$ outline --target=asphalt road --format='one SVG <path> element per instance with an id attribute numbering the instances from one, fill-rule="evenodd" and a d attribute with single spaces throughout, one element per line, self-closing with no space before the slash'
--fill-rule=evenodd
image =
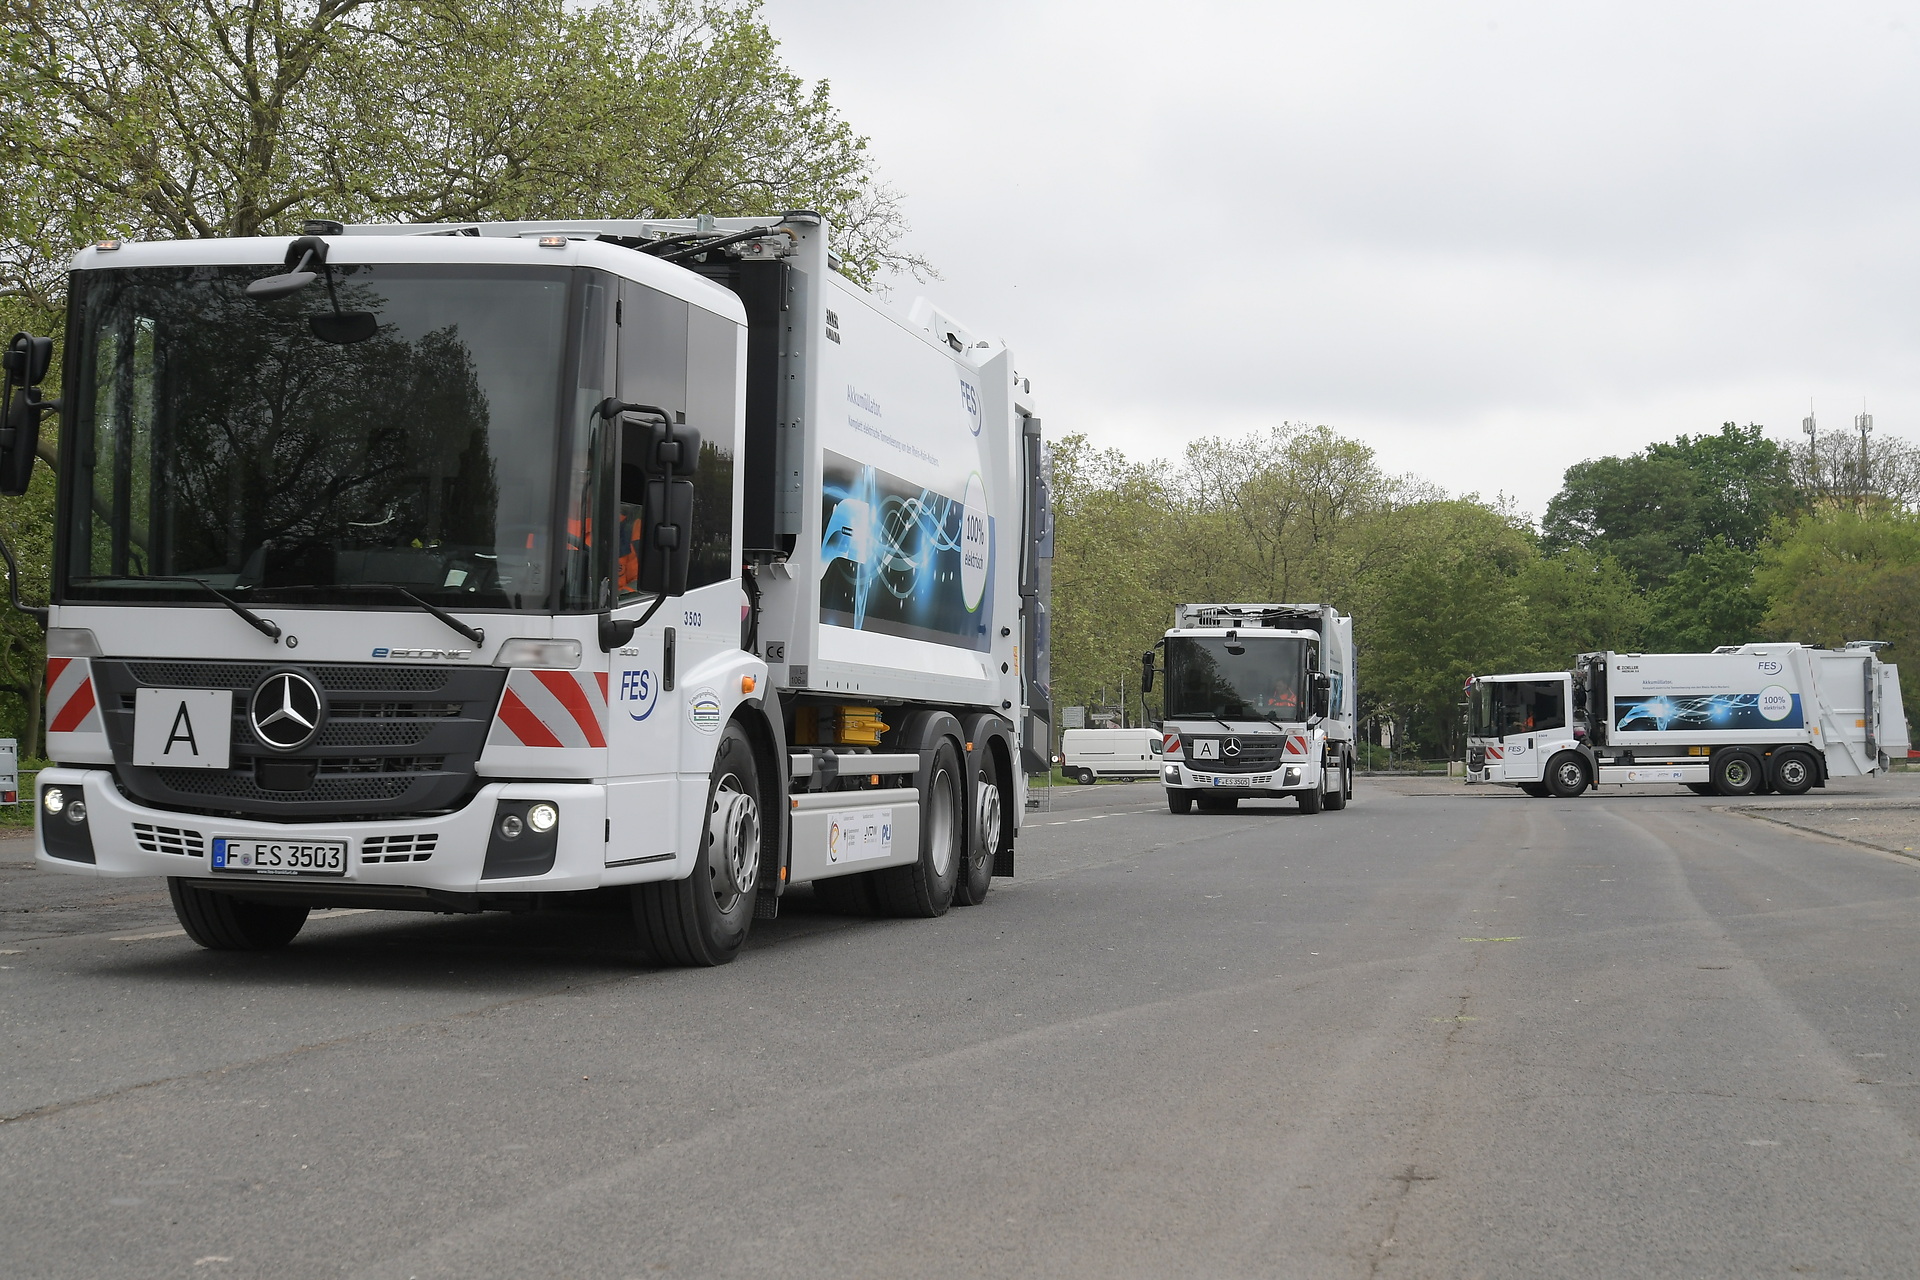
<path id="1" fill-rule="evenodd" d="M 1920 1269 L 1920 862 L 1888 849 L 1920 830 L 1920 774 L 1737 811 L 1681 792 L 1554 801 L 1435 783 L 1364 783 L 1348 811 L 1305 817 L 1290 805 L 1174 818 L 1148 785 L 1060 788 L 1021 841 L 1018 879 L 937 921 L 865 921 L 823 913 L 798 892 L 738 963 L 716 972 L 655 971 L 635 961 L 616 918 L 580 914 L 463 918 L 341 913 L 317 918 L 284 954 L 206 954 L 179 935 L 157 885 L 44 875 L 0 845 L 0 1275 L 11 1277 L 1283 1276 L 1898 1276 Z"/>

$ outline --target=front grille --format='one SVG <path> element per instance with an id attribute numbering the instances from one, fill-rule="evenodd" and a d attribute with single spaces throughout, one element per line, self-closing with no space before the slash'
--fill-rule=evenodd
<path id="1" fill-rule="evenodd" d="M 1239 737 L 1240 752 L 1232 756 L 1225 754 L 1223 747 L 1215 747 L 1222 752 L 1219 759 L 1194 759 L 1197 742 L 1190 738 L 1186 743 L 1188 765 L 1198 771 L 1224 774 L 1270 772 L 1282 766 L 1286 741 L 1284 737 L 1266 738 Z M 1224 743 L 1224 738 L 1213 741 Z"/>
<path id="2" fill-rule="evenodd" d="M 196 857 L 204 856 L 205 845 L 202 833 L 196 830 L 140 823 L 132 823 L 137 845 L 144 851 Z"/>
<path id="3" fill-rule="evenodd" d="M 461 806 L 479 785 L 475 768 L 507 673 L 497 668 L 197 661 L 94 659 L 93 672 L 120 785 L 134 799 L 162 808 L 294 821 L 321 818 L 359 818 L 443 812 Z M 229 769 L 146 768 L 131 764 L 136 692 L 141 687 L 230 689 L 235 692 Z M 290 666 L 309 675 L 324 693 L 328 717 L 312 743 L 292 753 L 269 752 L 254 736 L 246 715 L 250 692 L 271 672 Z"/>
<path id="4" fill-rule="evenodd" d="M 363 842 L 361 856 L 362 863 L 390 863 L 429 860 L 436 848 L 438 837 L 437 832 L 369 837 Z"/>

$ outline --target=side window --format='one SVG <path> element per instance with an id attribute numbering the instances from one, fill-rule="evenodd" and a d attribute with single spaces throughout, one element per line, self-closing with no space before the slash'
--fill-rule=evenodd
<path id="1" fill-rule="evenodd" d="M 624 402 L 654 406 L 672 414 L 686 412 L 689 304 L 627 280 L 623 281 L 620 288 L 618 398 Z M 622 599 L 636 594 L 639 559 L 635 544 L 641 535 L 641 505 L 645 497 L 640 468 L 633 463 L 639 452 L 634 443 L 624 439 L 618 489 L 616 544 L 618 594 Z"/>
<path id="2" fill-rule="evenodd" d="M 1532 685 L 1532 723 L 1530 727 L 1534 731 L 1565 728 L 1566 722 L 1562 685 L 1557 682 L 1548 683 L 1543 682 Z"/>
<path id="3" fill-rule="evenodd" d="M 701 451 L 694 483 L 693 546 L 688 582 L 690 588 L 728 580 L 735 572 L 733 545 L 735 456 L 739 427 L 738 363 L 740 326 L 730 320 L 695 307 L 689 319 L 687 357 L 687 422 L 701 431 Z"/>

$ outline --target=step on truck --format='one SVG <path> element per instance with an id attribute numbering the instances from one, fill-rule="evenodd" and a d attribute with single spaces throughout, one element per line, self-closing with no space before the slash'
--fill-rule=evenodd
<path id="1" fill-rule="evenodd" d="M 645 947 L 670 964 L 722 964 L 798 883 L 839 909 L 929 917 L 986 898 L 991 876 L 1011 874 L 1027 773 L 1046 769 L 1045 460 L 1029 382 L 1006 347 L 923 302 L 899 316 L 840 272 L 819 215 L 768 218 L 365 226 L 310 221 L 301 237 L 93 244 L 73 259 L 60 398 L 39 393 L 52 344 L 21 334 L 9 345 L 0 488 L 24 491 L 43 414 L 59 412 L 56 564 L 47 628 L 48 752 L 36 791 L 39 866 L 95 876 L 165 876 L 182 926 L 203 947 L 257 950 L 287 944 L 315 907 L 365 907 L 447 912 L 532 909 L 566 895 L 628 896 Z"/>
<path id="2" fill-rule="evenodd" d="M 1352 618 L 1325 604 L 1185 604 L 1176 607 L 1174 626 L 1152 650 L 1142 655 L 1142 691 L 1151 692 L 1157 671 L 1164 677 L 1161 776 L 1172 813 L 1232 811 L 1242 799 L 1293 797 L 1305 813 L 1343 809 L 1352 793 L 1356 687 Z"/>
<path id="3" fill-rule="evenodd" d="M 1785 642 L 1724 647 L 1708 654 L 1588 653 L 1571 670 L 1477 677 L 1468 682 L 1468 783 L 1516 786 L 1533 796 L 1575 797 L 1594 785 L 1676 783 L 1702 795 L 1802 794 L 1835 778 L 1883 773 L 1910 748 L 1897 667 L 1879 660 L 1880 642 L 1855 642 L 1837 651 Z"/>

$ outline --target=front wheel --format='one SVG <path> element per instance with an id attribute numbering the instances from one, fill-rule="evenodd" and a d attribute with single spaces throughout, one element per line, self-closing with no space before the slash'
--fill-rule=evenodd
<path id="1" fill-rule="evenodd" d="M 1553 758 L 1548 765 L 1546 785 L 1553 796 L 1560 798 L 1574 798 L 1582 795 L 1591 783 L 1591 775 L 1586 761 L 1577 753 L 1566 752 Z"/>
<path id="2" fill-rule="evenodd" d="M 1184 815 L 1191 812 L 1194 804 L 1194 798 L 1190 791 L 1179 789 L 1168 788 L 1165 793 L 1170 812 L 1176 815 Z"/>
<path id="3" fill-rule="evenodd" d="M 1089 768 L 1082 768 L 1077 775 L 1077 780 L 1080 785 L 1087 786 L 1094 785 L 1096 781 L 1096 774 Z"/>
<path id="4" fill-rule="evenodd" d="M 763 841 L 758 770 L 750 743 L 738 723 L 729 723 L 723 732 L 710 779 L 708 812 L 692 874 L 685 879 L 637 885 L 633 891 L 633 914 L 643 942 L 662 962 L 691 967 L 711 967 L 731 962 L 743 947 L 753 919 Z"/>
<path id="5" fill-rule="evenodd" d="M 169 896 L 180 924 L 194 942 L 206 949 L 234 951 L 260 951 L 283 948 L 300 932 L 310 913 L 306 907 L 254 903 L 198 887 L 176 877 L 168 879 Z"/>

